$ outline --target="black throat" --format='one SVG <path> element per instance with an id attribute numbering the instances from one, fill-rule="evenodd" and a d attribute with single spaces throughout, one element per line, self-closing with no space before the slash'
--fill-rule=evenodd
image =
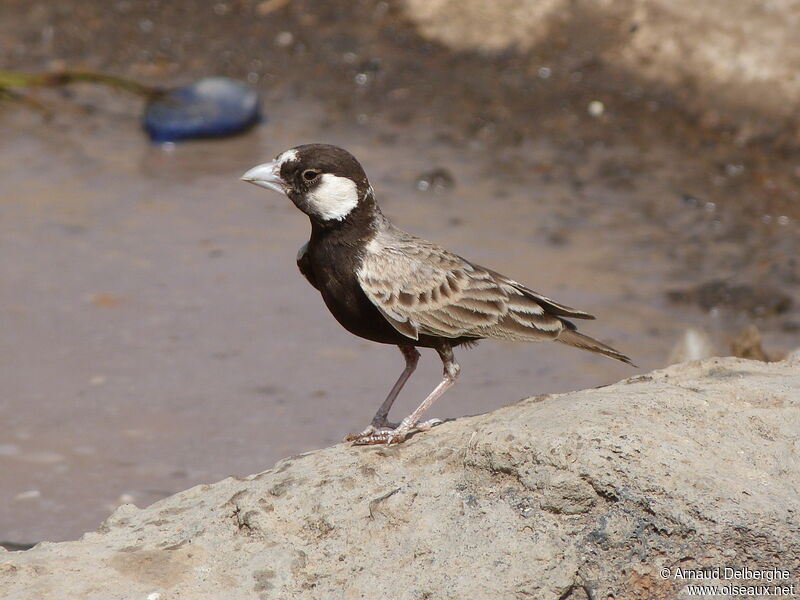
<path id="1" fill-rule="evenodd" d="M 370 242 L 386 221 L 371 197 L 362 202 L 341 221 L 319 221 L 312 218 L 312 232 L 307 248 L 308 261 L 304 267 L 312 274 L 313 284 L 320 292 L 329 310 L 343 327 L 357 336 L 381 343 L 399 344 L 408 343 L 408 339 L 394 329 L 362 291 L 357 274 Z"/>

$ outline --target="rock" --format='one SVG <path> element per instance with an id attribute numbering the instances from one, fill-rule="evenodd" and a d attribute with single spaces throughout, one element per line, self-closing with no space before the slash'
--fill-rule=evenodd
<path id="1" fill-rule="evenodd" d="M 689 361 L 698 360 L 711 357 L 715 354 L 713 346 L 709 337 L 704 331 L 692 328 L 685 331 L 672 350 L 668 360 L 669 364 L 674 364 Z"/>
<path id="2" fill-rule="evenodd" d="M 672 290 L 667 292 L 667 298 L 674 302 L 695 303 L 704 310 L 724 309 L 747 314 L 754 317 L 769 317 L 787 312 L 792 306 L 793 302 L 792 297 L 782 291 L 767 285 L 734 284 L 719 280 L 712 280 L 697 286 L 683 290 Z"/>
<path id="3" fill-rule="evenodd" d="M 602 388 L 528 399 L 491 413 L 451 421 L 393 447 L 354 447 L 343 444 L 283 460 L 264 473 L 192 488 L 143 509 L 122 505 L 99 529 L 74 542 L 40 544 L 27 552 L 0 553 L 0 585 L 4 600 L 159 598 L 167 600 L 306 598 L 675 598 L 688 581 L 675 578 L 675 569 L 726 567 L 777 568 L 800 574 L 800 527 L 797 483 L 800 479 L 800 374 L 795 365 L 715 358 L 673 366 Z"/>
<path id="4" fill-rule="evenodd" d="M 730 342 L 731 352 L 733 356 L 752 360 L 767 361 L 774 361 L 782 359 L 782 355 L 774 353 L 767 353 L 763 347 L 763 341 L 761 333 L 757 326 L 751 324 L 742 330 L 733 337 Z"/>
<path id="5" fill-rule="evenodd" d="M 7 541 L 0 541 L 0 549 L 3 549 L 12 551 L 27 550 L 35 546 L 35 543 Z"/>
<path id="6" fill-rule="evenodd" d="M 451 172 L 444 168 L 438 167 L 420 174 L 416 180 L 416 186 L 419 191 L 426 192 L 440 193 L 455 186 L 455 180 Z"/>
<path id="7" fill-rule="evenodd" d="M 767 3 L 756 0 L 697 2 L 690 0 L 629 0 L 624 2 L 582 0 L 403 0 L 404 13 L 415 24 L 422 35 L 460 51 L 504 52 L 513 49 L 529 51 L 535 61 L 543 55 L 568 54 L 586 57 L 563 65 L 570 71 L 586 62 L 600 62 L 614 69 L 634 75 L 644 87 L 666 89 L 681 97 L 694 109 L 699 109 L 710 120 L 733 121 L 731 113 L 754 112 L 776 124 L 782 119 L 791 121 L 797 136 L 796 98 L 800 97 L 800 44 L 795 43 L 798 29 L 796 0 L 777 0 Z M 752 119 L 751 127 L 759 129 L 758 119 Z"/>

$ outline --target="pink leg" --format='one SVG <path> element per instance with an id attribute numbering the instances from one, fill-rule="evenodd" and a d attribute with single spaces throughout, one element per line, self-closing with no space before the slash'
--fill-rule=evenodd
<path id="1" fill-rule="evenodd" d="M 407 381 L 415 370 L 419 360 L 420 354 L 414 346 L 406 345 L 398 346 L 404 357 L 406 364 L 403 371 L 386 398 L 374 416 L 370 424 L 365 430 L 358 434 L 350 434 L 346 436 L 344 441 L 354 441 L 363 437 L 369 436 L 382 429 L 394 429 L 398 425 L 388 422 L 388 416 L 389 412 L 394 402 Z"/>
<path id="2" fill-rule="evenodd" d="M 421 404 L 394 429 L 385 427 L 378 429 L 371 426 L 360 434 L 347 436 L 346 441 L 352 441 L 357 445 L 402 443 L 413 428 L 424 432 L 442 421 L 435 419 L 419 424 L 422 415 L 454 384 L 461 368 L 455 361 L 451 345 L 442 345 L 437 351 L 442 359 L 444 370 L 443 379 Z M 383 404 L 376 417 L 382 414 Z M 398 383 L 405 382 L 402 375 Z M 383 414 L 384 419 L 388 411 L 388 407 L 386 413 Z"/>
<path id="3" fill-rule="evenodd" d="M 391 390 L 389 394 L 376 413 L 372 420 L 371 425 L 377 428 L 385 427 L 389 425 L 388 416 L 390 410 L 395 400 L 407 381 L 415 370 L 419 360 L 420 354 L 414 346 L 398 346 L 406 361 L 406 365 L 404 370 Z"/>

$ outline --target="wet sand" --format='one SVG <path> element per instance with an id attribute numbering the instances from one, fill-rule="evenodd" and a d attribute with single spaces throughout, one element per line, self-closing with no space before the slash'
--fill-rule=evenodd
<path id="1" fill-rule="evenodd" d="M 270 94 L 268 121 L 243 137 L 162 147 L 150 145 L 139 131 L 136 102 L 82 89 L 51 122 L 23 109 L 3 109 L 0 125 L 13 143 L 0 144 L 0 414 L 0 541 L 70 540 L 95 527 L 120 502 L 143 505 L 195 484 L 261 471 L 281 457 L 333 443 L 366 425 L 403 366 L 398 350 L 359 340 L 341 329 L 294 266 L 295 251 L 308 239 L 308 220 L 286 200 L 237 180 L 249 168 L 300 142 L 321 141 L 343 145 L 363 161 L 386 214 L 399 226 L 513 277 L 554 299 L 598 315 L 581 329 L 629 354 L 643 370 L 664 366 L 672 346 L 687 327 L 704 327 L 725 355 L 728 336 L 754 319 L 742 314 L 670 303 L 665 292 L 720 278 L 776 286 L 797 300 L 791 312 L 756 319 L 768 347 L 784 351 L 797 346 L 798 227 L 794 213 L 762 213 L 769 202 L 754 192 L 754 171 L 719 162 L 720 153 L 687 155 L 682 140 L 590 132 L 576 142 L 576 121 L 554 116 L 541 125 L 548 134 L 525 136 L 508 145 L 496 130 L 454 126 L 450 136 L 418 119 L 384 118 L 365 97 L 366 112 L 320 99 L 316 94 Z M 638 373 L 637 369 L 556 344 L 517 345 L 487 341 L 456 354 L 464 370 L 458 383 L 431 412 L 445 418 L 488 411 L 528 396 L 604 385 Z M 428 351 L 391 413 L 402 418 L 439 381 L 440 363 Z M 456 185 L 439 193 L 418 190 L 417 177 L 435 167 L 451 172 Z M 731 207 L 711 200 L 705 189 L 731 190 Z"/>

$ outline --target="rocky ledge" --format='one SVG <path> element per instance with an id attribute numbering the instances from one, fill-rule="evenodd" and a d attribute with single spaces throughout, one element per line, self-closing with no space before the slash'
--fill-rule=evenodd
<path id="1" fill-rule="evenodd" d="M 800 573 L 800 362 L 764 362 L 717 358 L 674 366 L 597 389 L 531 398 L 489 414 L 455 420 L 393 447 L 353 447 L 343 444 L 283 460 L 264 473 L 192 488 L 143 509 L 122 505 L 99 529 L 74 542 L 40 544 L 26 552 L 0 552 L 0 588 L 3 599 L 140 599 L 145 600 L 270 598 L 671 598 L 685 595 L 687 569 L 743 568 L 763 573 L 772 568 L 791 575 L 773 583 L 792 584 Z M 726 581 L 722 571 L 716 583 L 766 583 Z"/>

